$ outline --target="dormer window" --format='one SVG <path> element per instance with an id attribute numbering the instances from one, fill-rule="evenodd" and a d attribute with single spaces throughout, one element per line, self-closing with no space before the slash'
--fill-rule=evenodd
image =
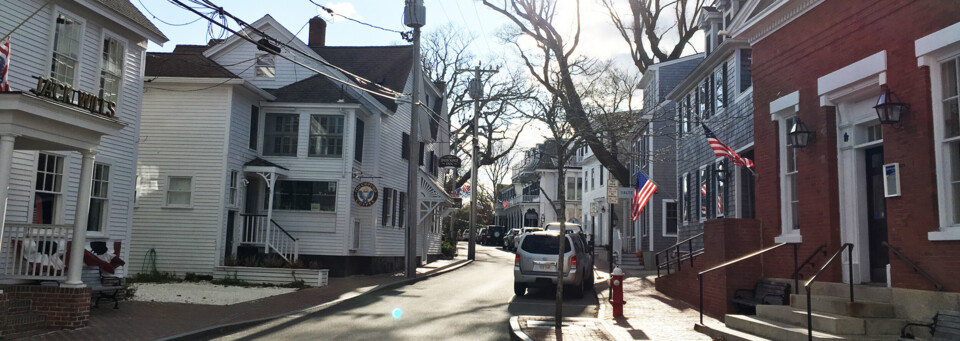
<path id="1" fill-rule="evenodd" d="M 257 78 L 274 78 L 276 74 L 275 65 L 275 59 L 274 55 L 270 54 L 258 54 L 256 57 L 256 69 L 255 73 Z"/>

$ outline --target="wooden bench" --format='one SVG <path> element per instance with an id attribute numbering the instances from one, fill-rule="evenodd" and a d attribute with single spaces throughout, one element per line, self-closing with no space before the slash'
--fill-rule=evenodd
<path id="1" fill-rule="evenodd" d="M 753 289 L 740 289 L 736 290 L 732 301 L 740 306 L 746 307 L 748 310 L 753 309 L 758 305 L 784 305 L 789 304 L 789 297 L 791 286 L 789 283 L 775 281 L 767 279 L 759 279 Z"/>
<path id="2" fill-rule="evenodd" d="M 82 271 L 81 280 L 85 284 L 91 289 L 91 299 L 95 299 L 94 303 L 94 307 L 98 307 L 100 300 L 105 298 L 114 300 L 114 309 L 119 309 L 118 303 L 120 294 L 127 292 L 122 278 L 103 274 L 102 270 L 98 268 L 85 266 Z"/>
<path id="3" fill-rule="evenodd" d="M 960 311 L 941 310 L 933 317 L 933 323 L 928 324 L 912 323 L 906 324 L 901 330 L 901 338 L 913 338 L 913 335 L 907 333 L 907 328 L 913 326 L 919 326 L 929 328 L 932 336 L 932 340 L 960 340 Z"/>

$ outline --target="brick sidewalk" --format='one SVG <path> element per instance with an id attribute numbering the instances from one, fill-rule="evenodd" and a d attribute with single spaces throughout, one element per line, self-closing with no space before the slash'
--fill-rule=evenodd
<path id="1" fill-rule="evenodd" d="M 589 318 L 565 318 L 562 323 L 563 341 L 582 341 L 605 340 L 614 340 L 612 336 L 607 333 L 606 328 L 602 325 L 600 320 Z M 523 333 L 530 338 L 537 341 L 556 341 L 555 324 L 555 319 L 552 317 L 536 316 L 519 316 L 518 323 Z"/>
<path id="2" fill-rule="evenodd" d="M 91 310 L 89 326 L 80 329 L 56 331 L 29 337 L 25 340 L 149 340 L 165 338 L 219 325 L 230 323 L 266 318 L 306 309 L 336 300 L 354 297 L 369 291 L 380 285 L 392 283 L 403 280 L 402 273 L 367 276 L 354 276 L 343 278 L 330 278 L 327 286 L 320 288 L 312 288 L 252 301 L 225 306 L 173 303 L 127 301 L 121 302 L 119 310 L 111 309 L 105 306 Z M 417 269 L 419 274 L 435 271 L 439 268 L 466 259 L 466 251 L 462 247 L 458 257 L 453 260 L 440 260 L 425 265 Z"/>

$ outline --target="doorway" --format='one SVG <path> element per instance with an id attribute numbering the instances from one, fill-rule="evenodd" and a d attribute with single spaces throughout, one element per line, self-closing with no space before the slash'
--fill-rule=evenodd
<path id="1" fill-rule="evenodd" d="M 887 283 L 886 267 L 889 262 L 889 255 L 883 243 L 887 241 L 887 226 L 886 221 L 885 198 L 883 188 L 884 177 L 883 170 L 883 146 L 865 149 L 865 174 L 867 202 L 867 226 L 870 272 L 870 281 L 877 283 Z"/>

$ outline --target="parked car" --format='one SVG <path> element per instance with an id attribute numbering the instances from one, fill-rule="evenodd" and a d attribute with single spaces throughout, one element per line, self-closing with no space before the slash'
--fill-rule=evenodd
<path id="1" fill-rule="evenodd" d="M 503 249 L 510 251 L 515 249 L 515 240 L 519 236 L 521 229 L 517 228 L 514 228 L 507 232 L 503 239 Z"/>
<path id="2" fill-rule="evenodd" d="M 476 239 L 476 243 L 481 245 L 485 245 L 486 239 L 486 228 L 482 228 L 478 227 L 477 230 Z"/>
<path id="3" fill-rule="evenodd" d="M 539 227 L 522 227 L 520 233 L 517 237 L 514 238 L 514 242 L 513 249 L 516 250 L 518 249 L 522 236 L 523 236 L 532 232 L 543 231 L 543 229 Z"/>
<path id="4" fill-rule="evenodd" d="M 568 234 L 561 236 L 555 231 L 540 231 L 527 234 L 522 237 L 515 257 L 514 278 L 514 291 L 517 296 L 524 295 L 527 288 L 533 286 L 555 286 L 557 282 L 557 270 L 559 266 L 562 271 L 562 284 L 571 287 L 570 291 L 575 298 L 583 297 L 585 290 L 592 289 L 594 284 L 594 276 L 593 272 L 594 262 L 588 244 L 573 234 Z M 563 260 L 562 264 L 557 264 L 559 251 L 559 238 L 566 238 Z"/>
<path id="5" fill-rule="evenodd" d="M 580 224 L 572 223 L 565 223 L 564 226 L 565 231 L 569 234 L 574 234 L 583 239 L 584 242 L 587 242 L 587 236 L 584 232 Z M 552 222 L 545 225 L 544 228 L 545 231 L 552 231 L 559 232 L 561 227 L 559 222 Z"/>
<path id="6" fill-rule="evenodd" d="M 505 233 L 506 228 L 502 226 L 491 225 L 487 225 L 484 229 L 483 237 L 483 245 L 502 245 Z"/>

